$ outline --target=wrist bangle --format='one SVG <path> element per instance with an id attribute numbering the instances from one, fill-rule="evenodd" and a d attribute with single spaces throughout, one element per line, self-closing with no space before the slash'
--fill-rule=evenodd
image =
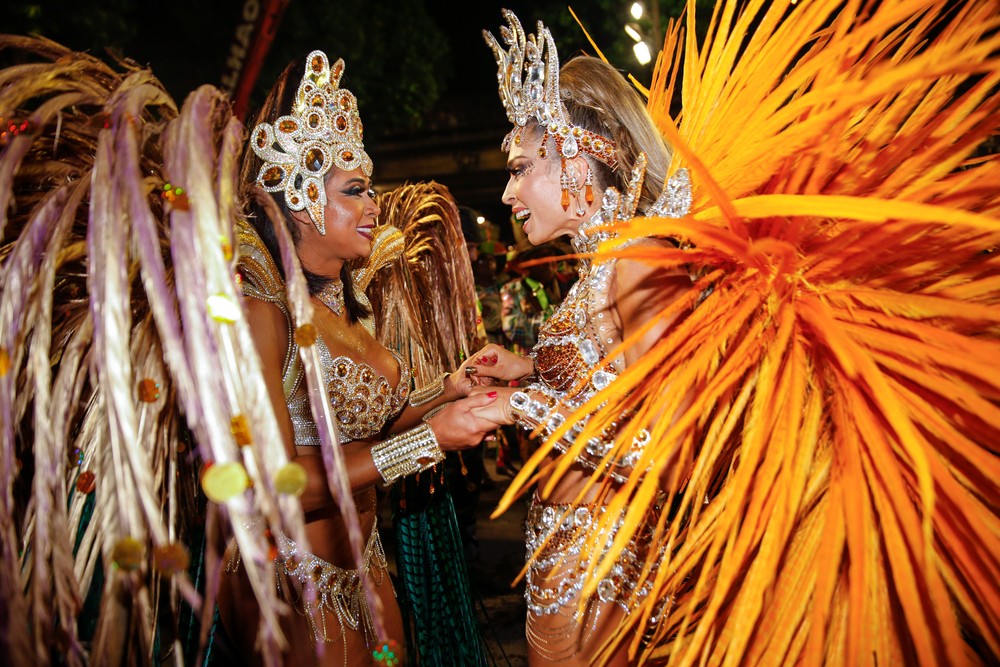
<path id="1" fill-rule="evenodd" d="M 418 390 L 413 391 L 410 395 L 409 402 L 410 406 L 415 407 L 419 407 L 434 400 L 443 395 L 445 388 L 444 381 L 450 374 L 444 373 L 434 381 Z"/>
<path id="2" fill-rule="evenodd" d="M 372 447 L 372 459 L 384 482 L 390 484 L 401 478 L 424 470 L 443 460 L 445 456 L 438 443 L 433 431 L 429 425 L 425 423 L 414 428 L 382 441 L 376 442 Z"/>
<path id="3" fill-rule="evenodd" d="M 444 409 L 449 404 L 444 403 L 429 410 L 422 418 L 422 422 L 429 422 L 429 420 Z"/>

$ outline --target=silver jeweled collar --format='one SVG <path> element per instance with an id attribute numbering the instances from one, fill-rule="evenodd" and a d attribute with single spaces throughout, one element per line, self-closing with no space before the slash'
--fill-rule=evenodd
<path id="1" fill-rule="evenodd" d="M 316 297 L 338 316 L 342 315 L 345 310 L 345 305 L 343 293 L 343 283 L 338 279 L 330 281 L 319 291 L 315 293 Z"/>

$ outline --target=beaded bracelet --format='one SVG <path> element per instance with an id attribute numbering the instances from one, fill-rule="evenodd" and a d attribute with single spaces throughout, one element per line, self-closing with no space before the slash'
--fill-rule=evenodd
<path id="1" fill-rule="evenodd" d="M 450 373 L 444 373 L 434 381 L 418 390 L 413 391 L 410 396 L 409 401 L 410 406 L 415 407 L 419 407 L 436 399 L 444 393 L 445 389 L 445 380 L 449 377 Z"/>
<path id="2" fill-rule="evenodd" d="M 372 448 L 373 461 L 385 483 L 390 484 L 401 478 L 427 469 L 443 460 L 445 456 L 438 443 L 433 431 L 429 425 L 425 423 L 414 428 L 374 444 Z"/>

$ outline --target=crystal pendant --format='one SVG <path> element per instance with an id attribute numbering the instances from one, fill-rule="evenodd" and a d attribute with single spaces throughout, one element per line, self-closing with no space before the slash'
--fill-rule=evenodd
<path id="1" fill-rule="evenodd" d="M 592 382 L 594 387 L 599 390 L 606 388 L 615 379 L 615 375 L 611 373 L 602 370 L 594 373 L 592 377 Z"/>
<path id="2" fill-rule="evenodd" d="M 562 147 L 562 155 L 567 158 L 575 157 L 579 151 L 578 143 L 574 136 L 570 135 L 564 141 Z"/>

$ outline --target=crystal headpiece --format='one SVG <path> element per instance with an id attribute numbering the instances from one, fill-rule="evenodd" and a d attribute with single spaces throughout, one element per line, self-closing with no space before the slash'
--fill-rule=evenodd
<path id="1" fill-rule="evenodd" d="M 558 53 L 550 31 L 539 21 L 537 35 L 526 35 L 517 16 L 509 10 L 503 8 L 502 13 L 508 24 L 500 27 L 500 33 L 508 48 L 504 49 L 490 32 L 483 30 L 483 36 L 497 59 L 499 92 L 508 117 L 515 127 L 504 139 L 503 150 L 509 151 L 511 139 L 533 118 L 544 129 L 543 148 L 548 137 L 553 138 L 562 158 L 572 158 L 582 151 L 613 168 L 617 165 L 616 146 L 612 140 L 572 123 L 560 97 Z"/>
<path id="2" fill-rule="evenodd" d="M 260 123 L 253 130 L 251 144 L 254 151 L 264 162 L 257 177 L 257 183 L 268 192 L 284 191 L 286 205 L 293 211 L 307 210 L 317 230 L 325 235 L 324 208 L 327 200 L 323 179 L 333 165 L 346 172 L 360 167 L 366 176 L 372 176 L 372 163 L 363 146 L 363 129 L 355 96 L 348 89 L 338 87 L 345 66 L 342 59 L 337 59 L 332 70 L 325 52 L 317 50 L 308 55 L 304 74 L 297 91 L 290 115 L 280 117 L 273 123 Z"/>

